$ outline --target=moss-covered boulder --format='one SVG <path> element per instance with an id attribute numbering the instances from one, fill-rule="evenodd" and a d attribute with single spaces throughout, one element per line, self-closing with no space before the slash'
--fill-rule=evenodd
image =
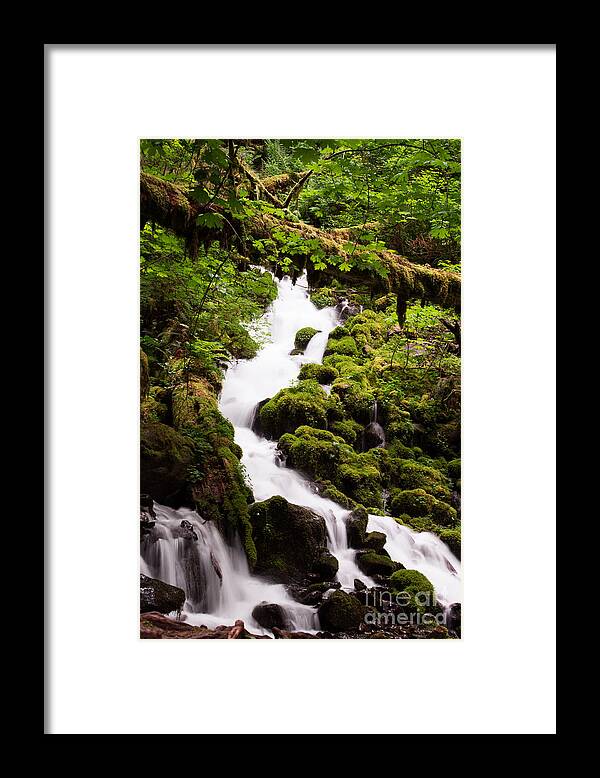
<path id="1" fill-rule="evenodd" d="M 328 560 L 326 520 L 309 509 L 288 503 L 283 497 L 275 496 L 266 501 L 254 503 L 249 510 L 249 515 L 256 552 L 255 572 L 285 583 L 303 580 L 311 573 L 317 574 L 324 580 L 329 580 L 333 566 Z"/>
<path id="2" fill-rule="evenodd" d="M 387 541 L 387 536 L 381 532 L 374 531 L 366 534 L 364 541 L 363 547 L 378 553 L 382 552 Z"/>
<path id="3" fill-rule="evenodd" d="M 180 611 L 184 604 L 186 597 L 185 592 L 180 588 L 166 583 L 158 579 L 151 578 L 140 573 L 140 612 L 145 613 L 154 611 L 165 614 L 175 611 Z"/>
<path id="4" fill-rule="evenodd" d="M 406 460 L 390 460 L 390 481 L 392 485 L 403 490 L 421 489 L 443 501 L 448 501 L 451 495 L 450 482 L 441 470 L 414 461 Z"/>
<path id="5" fill-rule="evenodd" d="M 435 590 L 433 585 L 426 576 L 416 570 L 408 569 L 401 569 L 393 573 L 390 578 L 389 585 L 390 591 L 394 594 L 405 593 L 410 596 L 407 599 L 406 605 L 413 607 L 420 612 L 424 612 L 430 607 L 434 606 L 436 602 Z"/>
<path id="6" fill-rule="evenodd" d="M 391 490 L 391 511 L 394 516 L 400 516 L 406 514 L 411 517 L 430 517 L 433 523 L 443 526 L 453 526 L 457 521 L 457 512 L 453 507 L 429 494 L 422 489 L 414 489 L 410 490 Z"/>
<path id="7" fill-rule="evenodd" d="M 337 590 L 324 600 L 318 610 L 319 621 L 322 629 L 334 632 L 353 631 L 358 629 L 363 619 L 364 612 L 364 608 L 354 596 L 343 591 Z"/>
<path id="8" fill-rule="evenodd" d="M 295 348 L 303 352 L 306 348 L 311 339 L 320 331 L 312 327 L 305 327 L 298 330 L 295 336 L 294 343 Z"/>
<path id="9" fill-rule="evenodd" d="M 450 478 L 455 482 L 460 481 L 461 477 L 461 459 L 454 459 L 447 463 L 447 471 Z"/>
<path id="10" fill-rule="evenodd" d="M 336 435 L 344 439 L 351 446 L 356 447 L 360 443 L 363 431 L 363 426 L 352 419 L 346 419 L 332 422 L 329 429 Z"/>
<path id="11" fill-rule="evenodd" d="M 252 616 L 259 625 L 270 630 L 276 628 L 285 630 L 290 628 L 289 619 L 283 607 L 276 603 L 270 603 L 263 601 L 255 606 L 252 612 Z"/>
<path id="12" fill-rule="evenodd" d="M 335 354 L 349 356 L 355 356 L 359 353 L 356 341 L 349 335 L 343 335 L 340 337 L 335 337 L 335 329 L 329 336 L 326 348 L 324 354 L 326 356 L 331 354 Z"/>
<path id="13" fill-rule="evenodd" d="M 316 479 L 335 479 L 343 448 L 347 445 L 343 439 L 336 436 L 331 432 L 307 426 L 301 426 L 296 429 L 294 434 L 284 434 L 279 440 L 278 446 L 286 458 L 287 464 L 291 467 L 302 471 Z"/>
<path id="14" fill-rule="evenodd" d="M 459 559 L 461 558 L 461 530 L 460 526 L 455 528 L 446 528 L 442 529 L 437 533 L 440 538 L 449 548 L 455 556 Z"/>
<path id="15" fill-rule="evenodd" d="M 335 415 L 335 403 L 315 380 L 302 380 L 295 386 L 283 389 L 261 407 L 258 412 L 260 427 L 266 436 L 275 439 L 286 433 L 293 433 L 298 427 L 306 425 L 317 428 L 326 429 L 328 422 L 328 416 Z"/>
<path id="16" fill-rule="evenodd" d="M 312 363 L 303 364 L 298 375 L 299 380 L 315 380 L 322 385 L 330 385 L 338 376 L 338 372 L 334 367 L 327 365 Z"/>
<path id="17" fill-rule="evenodd" d="M 194 441 L 187 436 L 160 422 L 142 422 L 140 429 L 140 445 L 141 491 L 150 495 L 159 502 L 178 508 L 189 501 L 189 471 L 196 457 Z"/>
<path id="18" fill-rule="evenodd" d="M 380 576 L 386 577 L 391 575 L 399 568 L 399 563 L 393 561 L 382 549 L 378 553 L 374 551 L 359 551 L 356 556 L 356 564 L 363 573 L 369 577 Z"/>
<path id="19" fill-rule="evenodd" d="M 352 500 L 363 505 L 378 508 L 382 506 L 382 478 L 376 453 L 370 452 L 359 454 L 341 438 L 328 431 L 305 426 L 296 429 L 294 434 L 283 435 L 279 441 L 279 447 L 286 457 L 288 466 L 301 470 L 315 480 L 329 479 L 335 486 Z"/>

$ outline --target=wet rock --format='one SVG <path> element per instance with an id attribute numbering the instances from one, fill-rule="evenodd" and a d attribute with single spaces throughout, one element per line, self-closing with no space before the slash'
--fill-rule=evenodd
<path id="1" fill-rule="evenodd" d="M 264 432 L 263 426 L 261 423 L 260 412 L 263 406 L 269 402 L 271 398 L 265 398 L 258 403 L 254 410 L 254 413 L 251 425 L 251 429 L 258 435 L 262 437 L 265 433 Z"/>
<path id="2" fill-rule="evenodd" d="M 285 610 L 281 605 L 274 603 L 269 603 L 264 601 L 255 606 L 252 612 L 252 616 L 259 625 L 267 629 L 273 630 L 274 627 L 283 630 L 288 629 L 289 624 Z"/>
<path id="3" fill-rule="evenodd" d="M 367 587 L 365 583 L 359 579 L 354 579 L 354 587 L 355 591 L 359 592 L 364 591 L 368 588 Z"/>
<path id="4" fill-rule="evenodd" d="M 283 497 L 275 496 L 263 502 L 254 503 L 249 510 L 249 515 L 256 552 L 255 572 L 283 583 L 300 583 L 313 574 L 318 581 L 331 576 L 332 561 L 323 566 L 327 553 L 327 533 L 325 520 L 310 509 L 288 503 Z"/>
<path id="5" fill-rule="evenodd" d="M 372 422 L 365 427 L 363 435 L 363 451 L 367 451 L 374 448 L 383 447 L 386 441 L 384 431 L 381 425 L 377 422 Z"/>
<path id="6" fill-rule="evenodd" d="M 375 531 L 368 533 L 365 537 L 364 548 L 375 551 L 379 553 L 383 551 L 384 546 L 387 541 L 387 537 L 384 533 Z"/>
<path id="7" fill-rule="evenodd" d="M 365 542 L 366 530 L 368 519 L 367 511 L 361 506 L 352 511 L 346 518 L 347 537 L 348 545 L 353 548 L 362 548 Z"/>
<path id="8" fill-rule="evenodd" d="M 378 553 L 371 551 L 362 551 L 357 553 L 356 558 L 356 563 L 360 570 L 366 575 L 370 577 L 379 576 L 388 576 L 395 572 L 398 568 L 398 563 L 394 562 L 384 550 Z"/>
<path id="9" fill-rule="evenodd" d="M 152 494 L 155 499 L 161 503 L 178 507 L 185 501 L 188 486 L 188 470 L 194 459 L 194 444 L 191 439 L 168 426 L 159 422 L 148 422 L 141 425 L 140 434 L 141 452 L 140 456 L 141 472 L 141 488 L 144 493 Z"/>
<path id="10" fill-rule="evenodd" d="M 180 611 L 184 604 L 186 596 L 184 591 L 180 588 L 166 583 L 162 581 L 140 574 L 140 609 L 141 613 L 152 612 L 158 612 L 163 614 L 175 611 Z"/>
<path id="11" fill-rule="evenodd" d="M 446 615 L 447 630 L 451 633 L 455 633 L 460 639 L 461 635 L 461 603 L 452 603 L 448 608 Z"/>
<path id="12" fill-rule="evenodd" d="M 321 605 L 318 610 L 319 619 L 322 629 L 336 632 L 357 629 L 361 623 L 363 618 L 364 610 L 356 598 L 345 592 L 339 590 L 333 592 Z"/>
<path id="13" fill-rule="evenodd" d="M 325 580 L 330 580 L 334 579 L 338 571 L 339 563 L 336 557 L 329 551 L 325 550 L 321 554 L 315 563 L 314 569 L 319 576 L 320 580 L 327 579 Z"/>
<path id="14" fill-rule="evenodd" d="M 360 313 L 360 306 L 354 304 L 350 304 L 345 301 L 342 301 L 336 306 L 336 310 L 341 321 L 345 321 L 347 319 Z"/>

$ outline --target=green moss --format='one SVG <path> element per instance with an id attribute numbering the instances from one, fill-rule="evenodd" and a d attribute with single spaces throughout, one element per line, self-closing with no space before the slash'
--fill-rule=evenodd
<path id="1" fill-rule="evenodd" d="M 355 446 L 360 439 L 363 429 L 363 425 L 360 424 L 352 419 L 333 422 L 330 426 L 331 431 L 336 435 L 342 438 L 350 445 Z"/>
<path id="2" fill-rule="evenodd" d="M 423 489 L 440 500 L 449 500 L 451 493 L 449 479 L 441 472 L 435 468 L 418 462 L 402 460 L 390 461 L 390 478 L 391 484 L 405 490 L 416 489 Z"/>
<path id="3" fill-rule="evenodd" d="M 140 432 L 141 456 L 141 491 L 149 494 L 156 500 L 179 506 L 189 500 L 188 483 L 188 471 L 197 457 L 193 440 L 160 422 L 149 421 L 141 423 Z"/>
<path id="4" fill-rule="evenodd" d="M 351 336 L 347 336 L 336 339 L 334 339 L 331 334 L 327 343 L 327 347 L 325 351 L 325 355 L 333 354 L 337 354 L 350 356 L 354 356 L 358 354 L 357 342 Z"/>
<path id="5" fill-rule="evenodd" d="M 333 366 L 311 363 L 302 365 L 298 378 L 301 380 L 315 380 L 322 385 L 330 385 L 338 376 L 338 372 Z"/>
<path id="6" fill-rule="evenodd" d="M 389 556 L 381 552 L 377 553 L 374 551 L 365 551 L 357 553 L 356 562 L 358 566 L 364 574 L 371 577 L 376 575 L 385 576 L 390 576 L 398 568 L 398 564 L 392 560 Z"/>
<path id="7" fill-rule="evenodd" d="M 461 476 L 461 459 L 454 459 L 449 462 L 447 466 L 448 472 L 449 477 L 455 482 L 460 480 Z"/>
<path id="8" fill-rule="evenodd" d="M 442 541 L 446 543 L 454 555 L 459 559 L 461 558 L 461 530 L 460 526 L 455 528 L 443 528 L 437 533 Z"/>
<path id="9" fill-rule="evenodd" d="M 334 291 L 329 288 L 321 288 L 312 291 L 310 297 L 311 301 L 317 308 L 321 309 L 327 307 L 334 307 L 337 303 L 337 297 Z"/>
<path id="10" fill-rule="evenodd" d="M 254 568 L 256 572 L 286 582 L 302 579 L 311 573 L 315 573 L 323 580 L 330 580 L 337 569 L 337 561 L 327 550 L 327 533 L 324 519 L 306 508 L 288 503 L 283 497 L 276 496 L 265 501 L 253 504 L 249 510 L 249 518 L 252 528 L 256 559 Z"/>
<path id="11" fill-rule="evenodd" d="M 412 490 L 392 490 L 391 497 L 391 509 L 394 516 L 400 516 L 405 513 L 412 517 L 430 517 L 433 522 L 442 526 L 451 526 L 457 522 L 457 513 L 454 508 L 429 494 L 422 489 L 414 489 Z"/>
<path id="12" fill-rule="evenodd" d="M 281 390 L 262 407 L 259 412 L 260 425 L 266 435 L 273 438 L 278 438 L 285 433 L 292 433 L 299 426 L 307 425 L 312 427 L 326 429 L 328 422 L 328 417 L 334 417 L 339 414 L 336 410 L 337 398 L 330 398 L 315 380 L 302 380 L 295 386 Z"/>
<path id="13" fill-rule="evenodd" d="M 296 349 L 305 350 L 312 337 L 320 331 L 312 327 L 305 327 L 298 330 L 295 336 L 294 344 Z"/>
<path id="14" fill-rule="evenodd" d="M 390 590 L 395 594 L 399 594 L 406 591 L 410 596 L 410 601 L 409 605 L 416 608 L 420 612 L 424 612 L 436 602 L 434 586 L 423 574 L 416 570 L 407 570 L 403 569 L 393 573 L 390 578 Z"/>
<path id="15" fill-rule="evenodd" d="M 344 631 L 350 631 L 358 629 L 363 617 L 364 612 L 364 608 L 354 596 L 340 590 L 336 590 L 320 605 L 318 613 L 322 629 L 335 632 Z"/>

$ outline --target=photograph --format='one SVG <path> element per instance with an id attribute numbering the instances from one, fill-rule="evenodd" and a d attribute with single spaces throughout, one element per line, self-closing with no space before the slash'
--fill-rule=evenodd
<path id="1" fill-rule="evenodd" d="M 461 385 L 461 143 L 459 139 L 142 139 L 140 145 L 140 636 L 146 638 L 459 639 L 461 634 L 460 415 Z"/>

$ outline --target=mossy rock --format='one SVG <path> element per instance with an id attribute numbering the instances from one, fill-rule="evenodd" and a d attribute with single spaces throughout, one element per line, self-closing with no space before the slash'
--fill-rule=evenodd
<path id="1" fill-rule="evenodd" d="M 313 363 L 303 364 L 298 375 L 299 380 L 315 380 L 322 385 L 330 385 L 338 376 L 338 372 L 335 368 L 331 366 Z"/>
<path id="2" fill-rule="evenodd" d="M 403 569 L 395 572 L 391 575 L 389 585 L 390 589 L 393 594 L 398 594 L 405 592 L 410 595 L 410 600 L 407 604 L 415 608 L 420 612 L 424 612 L 429 608 L 435 605 L 436 601 L 435 590 L 433 585 L 426 576 L 416 570 L 408 569 Z"/>
<path id="3" fill-rule="evenodd" d="M 310 297 L 311 302 L 319 309 L 327 307 L 332 307 L 336 305 L 338 301 L 336 293 L 331 288 L 320 288 L 311 292 Z"/>
<path id="4" fill-rule="evenodd" d="M 329 480 L 318 480 L 316 484 L 322 497 L 329 499 L 336 503 L 347 510 L 351 511 L 360 506 L 353 500 L 339 490 Z"/>
<path id="5" fill-rule="evenodd" d="M 385 543 L 387 542 L 387 536 L 381 532 L 374 531 L 366 534 L 364 542 L 364 548 L 367 549 L 372 550 L 379 553 L 383 551 Z"/>
<path id="6" fill-rule="evenodd" d="M 449 548 L 458 559 L 461 559 L 461 530 L 460 526 L 455 528 L 443 528 L 437 533 L 440 538 Z"/>
<path id="7" fill-rule="evenodd" d="M 457 512 L 453 507 L 437 499 L 422 489 L 414 489 L 410 490 L 392 490 L 391 497 L 391 511 L 394 516 L 399 516 L 403 514 L 407 514 L 412 517 L 430 517 L 433 522 L 445 527 L 451 526 L 457 523 Z"/>
<path id="8" fill-rule="evenodd" d="M 454 459 L 447 463 L 447 471 L 450 478 L 455 482 L 460 481 L 461 477 L 461 459 Z"/>
<path id="9" fill-rule="evenodd" d="M 286 433 L 293 433 L 299 426 L 309 426 L 317 428 L 326 429 L 328 422 L 328 413 L 333 413 L 335 409 L 334 402 L 315 380 L 302 380 L 295 386 L 287 388 L 281 390 L 263 406 L 259 410 L 259 423 L 265 435 L 273 439 L 277 439 Z"/>
<path id="10" fill-rule="evenodd" d="M 363 426 L 352 419 L 346 419 L 332 422 L 329 429 L 336 435 L 344 439 L 351 446 L 355 447 L 361 438 L 363 430 Z"/>
<path id="11" fill-rule="evenodd" d="M 324 354 L 325 355 L 335 354 L 349 356 L 355 356 L 359 354 L 357 344 L 353 337 L 348 335 L 338 338 L 333 337 L 335 330 L 330 334 Z"/>
<path id="12" fill-rule="evenodd" d="M 141 476 L 141 491 L 151 495 L 156 501 L 179 508 L 190 501 L 188 472 L 195 459 L 196 453 L 194 441 L 187 436 L 160 422 L 142 422 L 140 429 L 141 452 L 140 456 Z"/>
<path id="13" fill-rule="evenodd" d="M 309 573 L 315 573 L 321 576 L 323 580 L 328 580 L 334 565 L 328 557 L 326 524 L 323 518 L 307 508 L 288 503 L 283 497 L 275 496 L 266 501 L 254 503 L 249 510 L 249 516 L 256 553 L 255 572 L 284 583 L 303 580 Z"/>
<path id="14" fill-rule="evenodd" d="M 329 551 L 325 549 L 316 560 L 313 566 L 313 571 L 325 581 L 334 581 L 339 568 L 339 563 L 336 557 Z"/>
<path id="15" fill-rule="evenodd" d="M 390 481 L 392 485 L 403 490 L 423 489 L 431 495 L 443 501 L 450 500 L 451 490 L 448 478 L 439 470 L 433 467 L 413 461 L 399 460 L 391 460 L 390 465 Z"/>
<path id="16" fill-rule="evenodd" d="M 383 550 L 378 552 L 372 551 L 359 551 L 356 556 L 356 564 L 363 573 L 369 577 L 380 576 L 388 577 L 397 570 L 400 565 L 394 561 Z"/>
<path id="17" fill-rule="evenodd" d="M 294 342 L 295 348 L 303 352 L 306 348 L 311 339 L 320 331 L 312 327 L 305 327 L 298 330 L 295 336 Z"/>
<path id="18" fill-rule="evenodd" d="M 358 629 L 363 619 L 365 609 L 354 596 L 343 591 L 337 590 L 324 600 L 318 610 L 319 621 L 322 629 L 329 631 L 336 632 L 353 631 Z"/>

